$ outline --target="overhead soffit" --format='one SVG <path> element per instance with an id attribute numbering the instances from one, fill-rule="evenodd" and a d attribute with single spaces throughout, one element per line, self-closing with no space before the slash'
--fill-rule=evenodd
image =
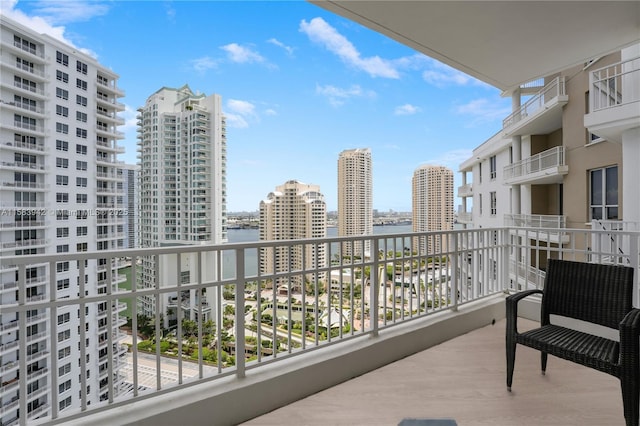
<path id="1" fill-rule="evenodd" d="M 325 0 L 308 0 L 314 4 L 365 26 L 491 85 L 506 91 L 525 83 L 554 73 L 615 51 L 640 41 L 640 1 L 454 1 L 350 0 L 335 1 Z"/>

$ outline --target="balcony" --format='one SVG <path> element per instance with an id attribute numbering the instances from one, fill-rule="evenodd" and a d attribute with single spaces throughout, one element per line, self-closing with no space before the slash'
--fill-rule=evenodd
<path id="1" fill-rule="evenodd" d="M 106 259 L 109 264 L 123 257 L 131 258 L 132 277 L 150 261 L 158 271 L 177 271 L 176 266 L 190 263 L 193 269 L 189 283 L 180 283 L 179 274 L 169 274 L 156 286 L 125 290 L 114 287 L 110 293 L 62 299 L 38 298 L 27 305 L 5 304 L 2 313 L 7 315 L 37 309 L 54 317 L 59 309 L 115 301 L 116 306 L 107 317 L 114 328 L 124 323 L 117 315 L 126 300 L 143 302 L 186 292 L 204 295 L 192 307 L 203 326 L 205 310 L 226 320 L 214 322 L 216 336 L 233 335 L 232 344 L 221 339 L 205 349 L 204 338 L 187 339 L 180 320 L 173 330 L 176 346 L 171 364 L 157 350 L 148 353 L 139 348 L 138 323 L 134 315 L 131 351 L 119 360 L 120 348 L 105 358 L 112 373 L 106 376 L 120 392 L 110 401 L 83 407 L 81 412 L 58 413 L 55 408 L 46 420 L 54 424 L 62 422 L 113 424 L 198 423 L 238 424 L 349 379 L 341 386 L 375 389 L 367 398 L 354 394 L 360 401 L 341 415 L 425 417 L 439 413 L 446 417 L 503 419 L 501 424 L 540 424 L 540 411 L 522 411 L 526 406 L 545 407 L 544 421 L 562 415 L 562 424 L 620 424 L 622 417 L 619 383 L 614 378 L 552 358 L 547 377 L 538 375 L 539 354 L 519 351 L 513 395 L 506 392 L 504 380 L 504 294 L 520 288 L 540 288 L 545 266 L 538 260 L 550 257 L 587 261 L 606 261 L 639 266 L 640 231 L 561 229 L 559 220 L 556 228 L 525 228 L 528 233 L 556 233 L 559 241 L 571 241 L 571 245 L 551 245 L 540 239 L 526 239 L 514 251 L 512 235 L 522 228 L 493 228 L 436 232 L 212 245 L 177 246 L 160 248 L 9 257 L 7 262 L 17 265 L 20 288 L 26 283 L 24 274 L 29 265 L 65 261 Z M 300 265 L 271 272 L 260 272 L 258 254 L 264 249 L 290 252 L 303 249 L 323 248 L 332 263 Z M 404 249 L 420 238 L 434 238 L 444 242 L 442 253 L 416 253 Z M 210 264 L 224 253 L 232 253 L 228 277 L 211 276 Z M 156 340 L 168 338 L 161 330 L 160 315 L 167 312 L 161 303 L 139 303 L 157 314 L 152 322 Z M 333 416 L 336 410 L 318 409 L 324 405 L 307 406 L 304 400 L 282 410 L 304 411 L 310 416 Z M 352 259 L 341 254 L 366 243 L 378 256 Z M 377 415 L 362 408 L 380 397 L 399 401 L 395 409 L 381 403 Z M 327 287 L 324 279 L 336 271 L 338 277 L 357 277 Z M 400 365 L 405 371 L 392 380 L 377 374 Z M 340 390 L 325 392 L 332 406 L 354 400 L 335 397 Z M 616 241 L 622 252 L 597 244 L 605 236 Z M 207 360 L 203 354 L 214 348 L 220 354 L 223 348 L 232 354 Z M 10 342 L 11 348 L 26 354 L 27 341 Z M 121 389 L 114 380 L 118 371 L 129 372 Z M 107 333 L 107 347 L 118 348 L 119 337 Z M 531 319 L 536 303 L 532 301 L 520 314 Z M 424 404 L 407 404 L 415 398 L 441 409 L 425 410 Z M 49 351 L 55 354 L 58 347 L 52 327 Z M 308 283 L 306 291 L 296 293 L 297 282 L 304 280 Z M 288 417 L 277 424 L 299 424 L 300 418 Z M 581 386 L 578 380 L 595 381 L 599 386 Z M 48 373 L 48 383 L 57 384 L 55 374 Z M 268 399 L 260 396 L 277 388 Z M 271 349 L 255 353 L 255 347 Z M 582 394 L 579 403 L 572 392 Z M 235 355 L 253 352 L 251 357 Z M 26 389 L 26 382 L 15 388 Z M 538 223 L 548 224 L 541 216 Z"/>
<path id="2" fill-rule="evenodd" d="M 472 212 L 459 212 L 458 215 L 458 221 L 459 223 L 468 224 L 473 223 L 473 219 Z"/>
<path id="3" fill-rule="evenodd" d="M 469 197 L 473 196 L 472 184 L 470 183 L 458 187 L 458 197 Z"/>
<path id="4" fill-rule="evenodd" d="M 592 71 L 590 75 L 589 112 L 584 118 L 584 125 L 590 132 L 604 139 L 618 143 L 622 142 L 622 135 L 625 130 L 639 127 L 640 119 L 640 58 L 635 58 Z"/>
<path id="5" fill-rule="evenodd" d="M 503 132 L 506 137 L 519 135 L 538 134 L 547 134 L 562 127 L 562 108 L 568 101 L 568 96 L 566 92 L 564 77 L 557 77 L 550 82 L 537 94 L 529 99 L 517 110 L 503 120 Z"/>
<path id="6" fill-rule="evenodd" d="M 516 214 L 504 214 L 504 222 L 505 226 L 511 227 L 513 232 L 519 235 L 526 235 L 530 238 L 557 244 L 566 244 L 570 242 L 569 235 L 561 231 L 566 225 L 566 217 L 561 215 L 538 215 Z"/>
<path id="7" fill-rule="evenodd" d="M 565 150 L 564 146 L 557 146 L 550 149 L 534 155 L 523 160 L 504 167 L 503 171 L 504 183 L 508 185 L 523 184 L 545 184 L 562 183 L 563 176 L 569 173 L 568 167 L 565 163 Z"/>

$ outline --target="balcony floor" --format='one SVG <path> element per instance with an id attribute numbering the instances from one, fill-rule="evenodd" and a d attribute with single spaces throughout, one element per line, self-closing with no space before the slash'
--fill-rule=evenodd
<path id="1" fill-rule="evenodd" d="M 459 426 L 483 425 L 528 426 L 551 425 L 602 426 L 624 425 L 619 381 L 615 377 L 550 356 L 545 377 L 540 374 L 540 357 L 537 351 L 518 345 L 512 393 L 507 392 L 505 381 L 505 321 L 501 320 L 492 326 L 487 326 L 328 389 L 244 423 L 245 426 L 274 425 L 396 425 L 404 418 L 454 418 Z M 519 319 L 519 330 L 535 327 L 535 322 Z"/>

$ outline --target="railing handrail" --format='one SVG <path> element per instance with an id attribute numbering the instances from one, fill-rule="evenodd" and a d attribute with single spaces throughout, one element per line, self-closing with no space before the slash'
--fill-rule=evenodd
<path id="1" fill-rule="evenodd" d="M 565 165 L 565 146 L 556 146 L 541 152 L 533 155 L 520 161 L 504 166 L 503 173 L 505 179 L 522 176 Z"/>
<path id="2" fill-rule="evenodd" d="M 503 129 L 504 129 L 520 121 L 543 107 L 549 101 L 565 94 L 565 78 L 562 76 L 558 76 L 552 80 L 540 90 L 537 94 L 533 96 L 523 104 L 515 111 L 503 120 Z"/>
<path id="3" fill-rule="evenodd" d="M 638 88 L 640 83 L 640 56 L 622 61 L 591 71 L 589 75 L 591 88 L 589 99 L 591 112 L 624 105 L 640 101 L 640 89 Z"/>

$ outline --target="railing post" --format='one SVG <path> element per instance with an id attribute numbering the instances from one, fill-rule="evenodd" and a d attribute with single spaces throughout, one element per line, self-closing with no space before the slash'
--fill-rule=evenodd
<path id="1" fill-rule="evenodd" d="M 235 300 L 236 348 L 236 378 L 244 378 L 246 369 L 245 356 L 245 329 L 244 306 L 245 302 L 244 297 L 244 289 L 246 284 L 245 271 L 245 254 L 244 249 L 236 249 L 236 277 Z M 274 354 L 277 347 L 277 335 L 274 334 Z M 222 304 L 220 304 L 219 308 L 222 308 Z"/>
<path id="2" fill-rule="evenodd" d="M 502 268 L 498 268 L 503 277 L 499 277 L 503 284 L 503 288 L 502 290 L 506 293 L 508 293 L 510 288 L 509 283 L 510 264 L 509 251 L 510 244 L 509 244 L 509 228 L 503 228 L 499 234 L 502 241 L 499 241 L 499 250 L 501 250 L 500 258 L 502 259 Z M 518 266 L 516 263 L 515 268 L 516 276 L 517 278 L 517 270 Z"/>
<path id="3" fill-rule="evenodd" d="M 370 272 L 370 293 L 369 314 L 371 331 L 373 336 L 378 336 L 378 327 L 379 299 L 380 279 L 382 279 L 384 275 L 381 276 L 380 268 L 379 249 L 379 239 L 374 237 L 373 240 L 373 246 L 371 251 L 371 255 L 373 258 L 373 263 Z"/>
<path id="4" fill-rule="evenodd" d="M 630 254 L 629 252 L 630 265 L 634 270 L 634 281 L 635 279 L 634 288 L 634 307 L 640 307 L 640 271 L 639 267 L 640 259 L 640 233 L 629 233 L 630 241 L 629 248 Z"/>
<path id="5" fill-rule="evenodd" d="M 449 238 L 453 240 L 452 261 L 451 272 L 451 280 L 452 306 L 452 311 L 458 311 L 459 297 L 459 282 L 458 278 L 460 274 L 459 267 L 458 268 L 459 262 L 458 262 L 460 255 L 459 251 L 458 236 L 460 234 L 452 232 L 453 233 L 449 233 Z"/>

